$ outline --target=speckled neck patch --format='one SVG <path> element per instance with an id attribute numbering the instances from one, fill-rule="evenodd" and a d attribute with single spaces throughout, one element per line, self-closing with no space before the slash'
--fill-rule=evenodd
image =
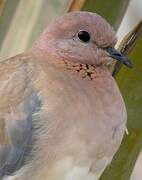
<path id="1" fill-rule="evenodd" d="M 70 70 L 74 72 L 77 72 L 81 78 L 82 77 L 84 79 L 93 80 L 95 77 L 95 66 L 86 64 L 77 63 L 73 62 L 69 62 L 68 60 L 63 60 L 68 70 Z"/>

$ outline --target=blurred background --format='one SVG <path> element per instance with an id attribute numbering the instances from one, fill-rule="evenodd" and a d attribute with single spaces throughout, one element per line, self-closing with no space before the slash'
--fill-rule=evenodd
<path id="1" fill-rule="evenodd" d="M 10 57 L 22 52 L 31 47 L 33 42 L 43 30 L 45 26 L 55 18 L 59 16 L 68 11 L 79 10 L 84 10 L 89 11 L 96 12 L 103 16 L 114 28 L 117 32 L 118 40 L 117 47 L 124 37 L 142 18 L 142 0 L 106 0 L 108 1 L 100 0 L 32 0 L 0 0 L 0 60 Z M 130 60 L 131 58 L 135 67 L 131 70 L 123 67 L 117 75 L 116 79 L 124 97 L 126 104 L 128 112 L 128 130 L 129 134 L 124 136 L 125 137 L 119 151 L 116 155 L 112 163 L 106 170 L 100 180 L 142 180 L 142 155 L 141 151 L 142 147 L 142 34 L 137 41 L 135 47 L 129 54 Z"/>
<path id="2" fill-rule="evenodd" d="M 130 29 L 132 29 L 136 23 L 140 21 L 142 18 L 142 1 L 140 0 L 130 0 L 129 4 L 123 19 L 121 23 L 117 33 L 118 37 L 118 43 L 123 39 L 124 35 L 128 33 Z M 136 163 L 132 172 L 132 174 L 130 180 L 142 180 L 142 158 L 141 145 L 140 147 L 140 154 L 138 156 Z M 142 45 L 141 47 L 140 54 L 137 55 L 140 61 L 142 62 L 142 49 Z M 139 120 L 142 124 L 142 117 L 140 114 L 139 119 Z M 140 84 L 141 93 L 142 95 L 142 87 Z M 135 108 L 139 108 L 139 105 L 137 104 Z M 141 111 L 142 113 L 142 109 L 141 107 L 139 111 Z M 142 77 L 142 70 L 140 73 Z M 142 98 L 141 101 L 140 99 L 141 103 L 142 103 Z M 139 140 L 142 141 L 142 138 Z M 142 63 L 141 62 L 141 67 L 142 65 Z M 139 42 L 138 42 L 139 44 L 141 43 Z M 136 118 L 135 121 L 137 120 Z M 142 38 L 141 36 L 140 38 Z M 141 80 L 142 80 L 141 78 L 140 82 Z"/>

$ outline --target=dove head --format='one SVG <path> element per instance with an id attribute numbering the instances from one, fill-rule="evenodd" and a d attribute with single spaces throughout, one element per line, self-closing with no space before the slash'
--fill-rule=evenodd
<path id="1" fill-rule="evenodd" d="M 40 37 L 35 43 L 33 47 L 35 51 L 39 50 L 45 53 L 51 54 L 57 57 L 61 57 L 62 59 L 67 60 L 71 62 L 78 62 L 78 63 L 94 65 L 94 66 L 107 65 L 111 63 L 113 58 L 123 62 L 126 65 L 130 63 L 128 59 L 119 53 L 113 48 L 116 43 L 116 36 L 114 31 L 110 25 L 100 16 L 94 13 L 88 12 L 72 12 L 67 14 L 57 19 L 47 27 Z"/>

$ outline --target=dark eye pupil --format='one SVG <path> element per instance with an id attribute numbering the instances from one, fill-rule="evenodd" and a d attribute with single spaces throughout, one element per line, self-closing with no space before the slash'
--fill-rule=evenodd
<path id="1" fill-rule="evenodd" d="M 90 38 L 90 34 L 86 31 L 82 30 L 78 32 L 78 37 L 81 41 L 85 42 L 89 42 Z"/>

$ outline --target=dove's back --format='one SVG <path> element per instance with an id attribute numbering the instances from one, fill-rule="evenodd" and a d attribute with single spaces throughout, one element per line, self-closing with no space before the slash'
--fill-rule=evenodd
<path id="1" fill-rule="evenodd" d="M 32 134 L 34 130 L 33 123 L 33 115 L 39 111 L 41 104 L 40 99 L 31 82 L 31 72 L 29 66 L 28 68 L 28 63 L 24 60 L 29 58 L 21 56 L 23 55 L 18 55 L 17 57 L 11 58 L 0 63 L 0 178 L 5 177 L 10 175 L 22 167 L 26 162 L 26 158 L 30 153 L 32 145 L 34 141 Z"/>

